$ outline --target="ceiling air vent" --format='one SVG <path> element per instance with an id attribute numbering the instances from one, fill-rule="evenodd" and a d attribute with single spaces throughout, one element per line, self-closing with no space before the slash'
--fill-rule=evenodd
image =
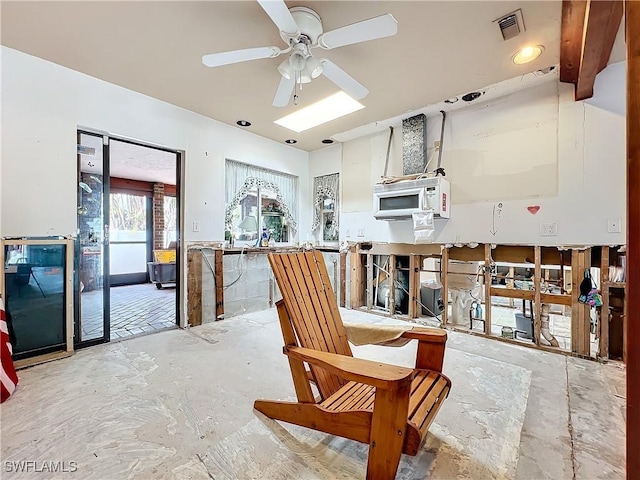
<path id="1" fill-rule="evenodd" d="M 505 41 L 515 37 L 525 30 L 524 23 L 522 15 L 522 11 L 519 9 L 502 17 L 494 21 L 498 24 L 502 36 Z"/>

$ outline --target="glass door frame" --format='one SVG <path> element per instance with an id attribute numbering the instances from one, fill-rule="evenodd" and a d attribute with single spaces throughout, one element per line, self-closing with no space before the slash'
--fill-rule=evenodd
<path id="1" fill-rule="evenodd" d="M 110 273 L 109 268 L 110 264 L 109 245 L 110 194 L 109 155 L 109 135 L 93 132 L 78 128 L 77 133 L 77 145 L 81 145 L 81 135 L 102 138 L 102 183 L 103 187 L 102 194 L 102 218 L 103 224 L 102 247 L 102 255 L 103 329 L 103 336 L 87 340 L 81 340 L 81 326 L 80 279 L 79 272 L 81 255 L 79 218 L 77 218 L 77 232 L 75 246 L 75 270 L 73 290 L 74 298 L 74 323 L 73 328 L 75 349 L 110 342 Z M 77 152 L 77 183 L 81 183 L 81 153 Z M 80 205 L 81 197 L 80 189 L 77 191 L 77 204 Z"/>
<path id="2" fill-rule="evenodd" d="M 182 225 L 183 219 L 182 210 L 183 192 L 182 185 L 184 160 L 185 152 L 154 144 L 148 143 L 87 128 L 77 127 L 77 145 L 80 145 L 80 136 L 84 134 L 103 138 L 103 197 L 104 217 L 107 221 L 103 266 L 104 277 L 103 290 L 103 336 L 89 340 L 79 341 L 80 335 L 80 324 L 79 260 L 80 246 L 78 236 L 75 242 L 73 289 L 73 319 L 74 345 L 76 349 L 110 342 L 110 299 L 109 242 L 108 227 L 110 219 L 109 201 L 110 195 L 110 181 L 109 144 L 110 140 L 114 140 L 135 145 L 159 150 L 175 154 L 176 158 L 176 267 L 175 324 L 181 326 L 182 318 L 181 313 L 183 305 L 182 291 L 183 287 L 183 254 Z M 80 168 L 81 164 L 80 153 L 77 153 L 77 169 L 78 183 L 80 180 Z"/>

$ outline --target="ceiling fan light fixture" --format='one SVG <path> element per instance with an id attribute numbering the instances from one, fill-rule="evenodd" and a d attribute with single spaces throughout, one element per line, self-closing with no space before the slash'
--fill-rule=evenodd
<path id="1" fill-rule="evenodd" d="M 291 66 L 289 62 L 289 59 L 285 59 L 278 67 L 278 70 L 281 75 L 288 80 L 292 78 L 294 74 L 293 68 Z"/>
<path id="2" fill-rule="evenodd" d="M 299 84 L 303 84 L 310 83 L 312 79 L 317 78 L 321 74 L 323 70 L 323 66 L 321 62 L 315 58 L 310 56 L 307 60 L 304 68 L 297 79 Z"/>
<path id="3" fill-rule="evenodd" d="M 314 79 L 321 75 L 323 71 L 323 66 L 321 62 L 316 58 L 311 56 L 307 60 L 305 68 L 305 73 L 307 73 Z"/>
<path id="4" fill-rule="evenodd" d="M 296 80 L 298 84 L 306 84 L 311 82 L 312 78 L 306 70 L 307 69 L 303 69 L 299 74 Z"/>
<path id="5" fill-rule="evenodd" d="M 309 54 L 307 49 L 305 45 L 301 43 L 297 43 L 294 47 L 293 51 L 289 58 L 289 63 L 292 69 L 296 71 L 301 71 L 305 68 Z"/>

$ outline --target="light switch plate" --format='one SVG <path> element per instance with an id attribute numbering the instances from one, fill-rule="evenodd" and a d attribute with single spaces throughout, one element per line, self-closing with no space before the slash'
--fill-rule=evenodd
<path id="1" fill-rule="evenodd" d="M 193 224 L 193 229 L 192 227 L 193 232 L 200 232 L 200 222 L 198 221 L 194 221 Z"/>

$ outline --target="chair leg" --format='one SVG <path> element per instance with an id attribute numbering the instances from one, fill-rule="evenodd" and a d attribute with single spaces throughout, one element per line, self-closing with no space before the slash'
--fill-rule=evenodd
<path id="1" fill-rule="evenodd" d="M 366 480 L 391 480 L 395 479 L 406 434 L 410 387 L 409 385 L 396 391 L 376 389 L 367 470 Z"/>

